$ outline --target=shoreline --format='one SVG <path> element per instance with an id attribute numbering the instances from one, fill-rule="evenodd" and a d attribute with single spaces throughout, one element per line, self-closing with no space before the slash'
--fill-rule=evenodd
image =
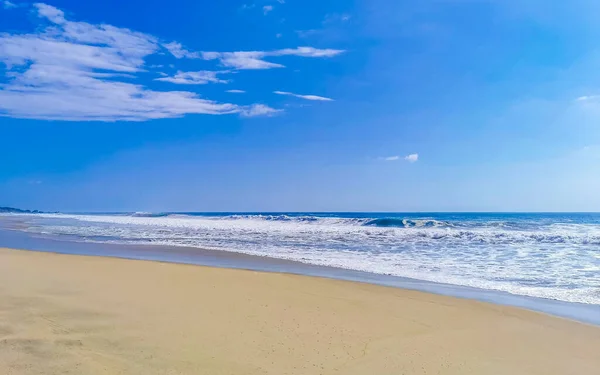
<path id="1" fill-rule="evenodd" d="M 320 266 L 282 259 L 249 255 L 241 253 L 183 247 L 171 247 L 159 245 L 134 245 L 81 242 L 49 236 L 39 236 L 17 230 L 0 227 L 0 247 L 14 248 L 29 251 L 51 252 L 61 254 L 85 255 L 136 260 L 145 260 L 178 264 L 186 264 L 231 269 L 239 269 L 320 277 L 329 279 L 351 281 L 423 292 L 520 308 L 589 324 L 600 326 L 600 305 L 590 305 L 511 294 L 506 292 L 439 283 L 325 266 Z"/>
<path id="2" fill-rule="evenodd" d="M 128 373 L 133 374 L 177 373 L 308 374 L 363 374 L 368 370 L 379 374 L 414 373 L 481 374 L 513 373 L 528 374 L 592 374 L 600 365 L 596 349 L 600 344 L 600 328 L 527 310 L 391 287 L 306 276 L 112 258 L 0 249 L 0 300 L 4 301 L 0 318 L 0 369 L 16 374 L 63 372 L 77 367 L 79 373 L 94 374 Z"/>

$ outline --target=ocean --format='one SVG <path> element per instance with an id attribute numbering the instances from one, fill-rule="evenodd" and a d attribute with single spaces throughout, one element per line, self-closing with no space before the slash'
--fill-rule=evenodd
<path id="1" fill-rule="evenodd" d="M 582 304 L 600 305 L 600 214 L 589 213 L 375 213 L 113 213 L 109 214 L 6 214 L 12 223 L 11 228 L 34 235 L 52 236 L 63 240 L 110 244 L 197 248 L 294 261 L 312 265 L 329 267 L 502 292 L 518 295 Z"/>

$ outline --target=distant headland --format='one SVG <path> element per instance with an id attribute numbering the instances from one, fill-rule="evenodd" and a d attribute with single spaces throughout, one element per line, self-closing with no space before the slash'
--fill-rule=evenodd
<path id="1" fill-rule="evenodd" d="M 38 213 L 42 213 L 42 211 L 36 210 L 25 210 L 16 208 L 8 207 L 0 207 L 0 213 L 31 213 L 33 214 Z"/>

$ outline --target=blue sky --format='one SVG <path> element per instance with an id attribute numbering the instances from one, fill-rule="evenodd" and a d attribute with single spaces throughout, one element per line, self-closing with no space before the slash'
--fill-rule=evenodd
<path id="1" fill-rule="evenodd" d="M 0 205 L 47 210 L 78 211 L 600 211 L 600 26 L 600 2 L 589 0 L 559 1 L 432 0 L 418 1 L 366 0 L 346 1 L 280 0 L 203 2 L 187 0 L 165 1 L 52 1 L 37 3 L 0 0 Z"/>

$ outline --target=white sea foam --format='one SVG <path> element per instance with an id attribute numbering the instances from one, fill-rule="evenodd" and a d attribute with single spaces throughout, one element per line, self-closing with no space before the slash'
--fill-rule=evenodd
<path id="1" fill-rule="evenodd" d="M 580 223 L 514 223 L 495 221 L 468 223 L 453 223 L 429 218 L 405 221 L 382 220 L 373 225 L 372 219 L 328 217 L 271 215 L 194 216 L 178 215 L 75 215 L 46 214 L 32 216 L 30 230 L 77 236 L 85 240 L 126 243 L 138 243 L 196 247 L 293 260 L 308 263 L 412 278 L 422 280 L 503 291 L 515 294 L 600 305 L 600 225 Z"/>

